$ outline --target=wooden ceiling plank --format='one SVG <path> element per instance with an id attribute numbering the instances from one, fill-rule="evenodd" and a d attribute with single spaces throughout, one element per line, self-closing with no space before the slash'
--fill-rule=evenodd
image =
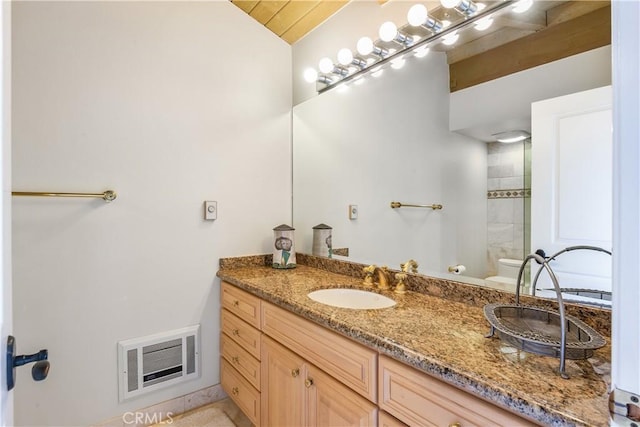
<path id="1" fill-rule="evenodd" d="M 450 65 L 450 88 L 451 92 L 459 90 L 530 68 L 586 51 L 611 44 L 611 7 L 605 7 L 594 11 L 569 21 L 564 22 L 483 53 L 457 62 Z"/>
<path id="2" fill-rule="evenodd" d="M 512 28 L 506 27 L 493 33 L 460 45 L 446 51 L 448 64 L 452 64 L 476 55 L 486 52 L 502 45 L 529 35 L 534 32 L 527 29 Z"/>
<path id="3" fill-rule="evenodd" d="M 250 15 L 259 22 L 264 25 L 276 15 L 289 1 L 269 1 L 261 0 L 253 9 L 250 14 Z"/>
<path id="4" fill-rule="evenodd" d="M 253 1 L 245 0 L 232 0 L 232 3 L 248 14 L 250 14 L 250 13 L 259 2 L 258 0 L 251 0 Z"/>
<path id="5" fill-rule="evenodd" d="M 559 24 L 576 18 L 599 9 L 610 6 L 610 1 L 570 1 L 554 7 L 547 10 L 547 25 L 550 26 Z"/>
<path id="6" fill-rule="evenodd" d="M 280 36 L 306 15 L 312 11 L 320 2 L 319 0 L 307 0 L 303 1 L 291 1 L 276 14 L 266 25 L 271 31 Z"/>
<path id="7" fill-rule="evenodd" d="M 309 13 L 303 17 L 280 36 L 288 43 L 293 44 L 320 24 L 348 3 L 348 0 L 332 0 L 330 1 L 322 1 Z"/>

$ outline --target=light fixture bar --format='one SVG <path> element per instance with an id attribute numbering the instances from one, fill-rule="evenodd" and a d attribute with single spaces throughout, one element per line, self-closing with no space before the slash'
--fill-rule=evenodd
<path id="1" fill-rule="evenodd" d="M 459 22 L 446 28 L 441 31 L 423 39 L 410 46 L 399 50 L 388 56 L 381 59 L 368 67 L 355 72 L 343 78 L 333 82 L 318 90 L 319 94 L 323 93 L 340 83 L 346 83 L 360 77 L 369 72 L 375 67 L 376 69 L 404 55 L 408 49 L 415 49 L 441 39 L 447 35 L 472 25 L 479 20 L 516 3 L 519 0 L 505 0 L 492 7 L 487 7 L 475 15 Z"/>

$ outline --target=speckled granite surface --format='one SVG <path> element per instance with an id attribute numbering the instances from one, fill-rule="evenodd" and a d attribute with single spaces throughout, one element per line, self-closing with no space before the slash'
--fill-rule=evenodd
<path id="1" fill-rule="evenodd" d="M 490 327 L 481 310 L 486 298 L 514 298 L 499 291 L 489 291 L 486 295 L 481 288 L 416 275 L 412 289 L 422 291 L 399 295 L 392 292 L 381 292 L 397 301 L 395 307 L 379 310 L 355 310 L 335 308 L 312 301 L 306 296 L 310 291 L 331 287 L 362 288 L 358 264 L 298 255 L 298 267 L 290 270 L 277 270 L 265 265 L 268 261 L 266 256 L 247 257 L 221 260 L 218 277 L 262 298 L 401 361 L 506 408 L 535 420 L 544 425 L 608 425 L 608 410 L 607 397 L 609 388 L 610 344 L 596 351 L 592 359 L 576 361 L 567 360 L 567 371 L 572 378 L 564 381 L 558 374 L 558 359 L 521 352 L 494 338 L 484 338 Z M 573 311 L 584 312 L 589 318 L 579 317 L 608 337 L 608 330 L 604 331 L 597 325 L 606 327 L 606 313 L 573 306 Z M 480 291 L 481 297 L 473 296 Z"/>

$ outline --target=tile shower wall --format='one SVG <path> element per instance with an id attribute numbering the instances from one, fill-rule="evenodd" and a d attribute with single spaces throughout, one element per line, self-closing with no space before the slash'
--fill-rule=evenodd
<path id="1" fill-rule="evenodd" d="M 530 157 L 530 140 L 520 143 L 506 144 L 495 142 L 487 144 L 488 167 L 487 198 L 487 270 L 488 276 L 497 275 L 498 259 L 502 258 L 523 259 L 528 250 L 530 229 L 529 223 L 530 199 L 531 192 L 530 187 Z"/>

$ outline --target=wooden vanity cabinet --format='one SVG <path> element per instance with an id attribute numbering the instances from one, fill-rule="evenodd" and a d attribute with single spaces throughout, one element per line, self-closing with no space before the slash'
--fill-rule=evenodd
<path id="1" fill-rule="evenodd" d="M 379 418 L 378 427 L 407 427 L 407 424 L 405 424 L 389 414 L 382 410 L 379 410 Z"/>
<path id="2" fill-rule="evenodd" d="M 223 388 L 254 425 L 260 425 L 261 421 L 260 406 L 260 364 L 260 357 L 261 333 L 259 329 L 261 310 L 261 300 L 254 296 L 223 282 L 221 292 L 222 305 L 221 316 L 221 383 Z"/>
<path id="3" fill-rule="evenodd" d="M 299 316 L 267 302 L 263 302 L 262 309 L 262 332 L 296 353 L 314 365 L 373 403 L 377 403 L 377 352 Z"/>
<path id="4" fill-rule="evenodd" d="M 531 426 L 535 424 L 425 373 L 378 353 L 328 329 L 228 284 L 222 282 L 222 302 L 221 367 L 222 387 L 256 426 L 369 426 L 388 427 L 421 426 Z"/>
<path id="5" fill-rule="evenodd" d="M 477 426 L 503 426 L 507 427 L 528 426 L 537 425 L 518 416 L 441 381 L 433 377 L 385 356 L 379 356 L 379 407 L 401 421 L 411 426 L 454 426 L 458 427 Z"/>
<path id="6" fill-rule="evenodd" d="M 364 427 L 375 426 L 377 422 L 377 407 L 301 357 L 269 337 L 263 334 L 262 351 L 262 381 L 264 385 L 261 396 L 262 406 L 261 410 L 263 426 L 359 426 Z"/>

